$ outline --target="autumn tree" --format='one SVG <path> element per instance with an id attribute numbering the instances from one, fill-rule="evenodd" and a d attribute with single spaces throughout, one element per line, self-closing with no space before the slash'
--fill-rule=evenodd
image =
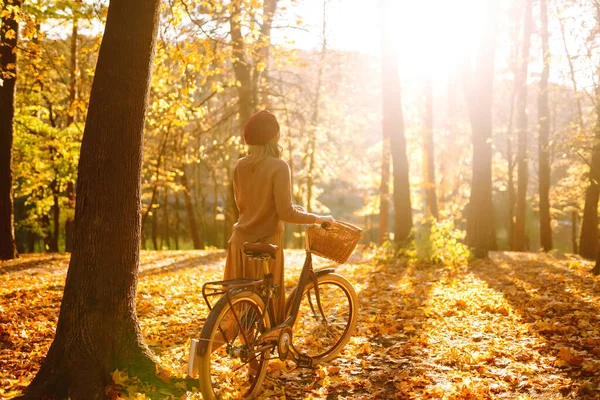
<path id="1" fill-rule="evenodd" d="M 492 129 L 492 99 L 494 76 L 494 64 L 496 43 L 494 30 L 495 26 L 495 18 L 492 6 L 488 6 L 484 17 L 486 22 L 483 29 L 481 41 L 476 59 L 475 71 L 471 71 L 465 66 L 464 76 L 465 94 L 472 131 L 473 149 L 473 160 L 472 165 L 473 171 L 470 196 L 467 214 L 467 244 L 473 247 L 475 256 L 481 258 L 487 257 L 488 251 L 496 249 L 496 237 L 492 197 L 492 149 L 491 145 Z"/>
<path id="2" fill-rule="evenodd" d="M 598 204 L 600 197 L 600 100 L 600 85 L 596 84 L 594 96 L 595 98 L 595 113 L 596 120 L 593 132 L 592 151 L 588 177 L 589 183 L 586 189 L 585 196 L 585 204 L 583 214 L 579 247 L 579 254 L 584 257 L 592 259 L 596 258 L 598 249 Z M 596 10 L 596 27 L 600 26 L 600 4 L 594 3 Z"/>
<path id="3" fill-rule="evenodd" d="M 525 0 L 525 13 L 523 29 L 523 38 L 519 63 L 519 67 L 515 82 L 516 92 L 516 107 L 517 153 L 516 158 L 518 171 L 516 205 L 515 216 L 515 229 L 513 238 L 512 249 L 518 251 L 523 251 L 527 249 L 526 223 L 527 195 L 527 191 L 529 175 L 528 170 L 529 166 L 527 153 L 528 133 L 527 98 L 527 82 L 531 33 L 532 35 L 533 23 L 532 14 L 533 0 Z"/>
<path id="4" fill-rule="evenodd" d="M 433 103 L 433 87 L 431 78 L 428 78 L 425 85 L 425 114 L 423 144 L 423 160 L 424 176 L 425 196 L 426 200 L 425 205 L 426 209 L 424 213 L 436 219 L 439 219 L 438 204 L 436 189 L 435 160 L 433 129 L 434 118 Z"/>
<path id="5" fill-rule="evenodd" d="M 80 399 L 104 397 L 111 370 L 128 368 L 129 372 L 143 379 L 155 375 L 155 360 L 143 340 L 136 315 L 135 305 L 140 235 L 140 189 L 143 127 L 154 48 L 155 36 L 159 18 L 159 0 L 121 0 L 110 2 L 106 24 L 93 84 L 88 114 L 83 138 L 77 185 L 76 221 L 74 235 L 74 247 L 67 275 L 56 334 L 43 365 L 25 393 L 24 398 L 67 398 Z"/>
<path id="6" fill-rule="evenodd" d="M 394 227 L 394 241 L 399 244 L 405 244 L 409 238 L 413 226 L 408 161 L 406 153 L 406 144 L 402 106 L 400 81 L 398 71 L 398 65 L 393 46 L 392 25 L 389 14 L 386 14 L 386 7 L 390 4 L 385 0 L 381 1 L 381 49 L 383 104 L 383 126 L 384 138 L 389 138 L 393 175 Z M 382 187 L 385 182 L 382 178 Z"/>
<path id="7" fill-rule="evenodd" d="M 69 84 L 69 108 L 67 120 L 67 125 L 70 125 L 78 120 L 79 116 L 77 105 L 77 101 L 79 97 L 78 82 L 78 78 L 79 72 L 78 68 L 79 36 L 79 17 L 77 7 L 72 7 L 72 25 L 71 44 Z M 65 221 L 65 250 L 71 252 L 73 248 L 73 242 L 72 238 L 74 229 L 74 221 L 72 217 L 68 216 Z M 74 208 L 74 185 L 72 181 L 67 184 L 67 198 L 70 208 Z"/>
<path id="8" fill-rule="evenodd" d="M 1 5 L 0 46 L 0 97 L 0 260 L 14 259 L 17 255 L 14 237 L 12 180 L 11 157 L 12 149 L 14 128 L 13 123 L 15 111 L 15 98 L 17 74 L 17 45 L 21 4 L 21 0 L 6 0 Z"/>
<path id="9" fill-rule="evenodd" d="M 597 101 L 596 108 L 597 120 L 594 129 L 594 140 L 591 161 L 589 168 L 589 183 L 585 193 L 585 201 L 579 247 L 579 254 L 584 257 L 592 259 L 596 257 L 598 245 L 598 204 L 600 196 L 600 105 Z M 597 93 L 595 97 L 600 98 L 600 89 L 596 89 Z"/>
<path id="10" fill-rule="evenodd" d="M 327 0 L 323 1 L 322 28 L 322 43 L 318 64 L 316 85 L 314 93 L 309 132 L 306 151 L 305 152 L 306 161 L 308 169 L 306 176 L 306 208 L 308 212 L 313 212 L 314 182 L 314 178 L 316 166 L 316 131 L 318 128 L 321 91 L 323 87 L 323 71 L 325 67 L 325 59 L 327 51 Z"/>
<path id="11" fill-rule="evenodd" d="M 546 0 L 540 0 L 541 40 L 542 38 L 542 58 L 543 66 L 538 95 L 538 120 L 539 130 L 538 147 L 539 169 L 540 223 L 540 238 L 542 247 L 545 252 L 549 251 L 553 249 L 550 207 L 550 197 L 549 199 L 551 173 L 549 155 L 550 114 L 548 90 L 548 83 L 550 67 L 548 20 L 547 4 Z"/>

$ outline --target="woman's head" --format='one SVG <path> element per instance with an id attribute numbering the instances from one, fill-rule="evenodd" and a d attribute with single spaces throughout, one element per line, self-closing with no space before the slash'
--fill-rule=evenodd
<path id="1" fill-rule="evenodd" d="M 280 128 L 276 118 L 270 111 L 263 110 L 251 116 L 244 128 L 244 138 L 247 145 L 265 145 L 274 139 L 278 137 Z"/>
<path id="2" fill-rule="evenodd" d="M 264 110 L 257 113 L 252 116 L 244 128 L 244 138 L 248 148 L 248 154 L 252 156 L 255 160 L 255 165 L 259 162 L 268 157 L 280 158 L 282 150 L 278 143 L 280 137 L 279 130 L 279 125 L 275 116 L 268 111 Z"/>

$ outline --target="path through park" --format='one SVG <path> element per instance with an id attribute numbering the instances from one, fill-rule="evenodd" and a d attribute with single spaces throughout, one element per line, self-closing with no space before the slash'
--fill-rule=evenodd
<path id="1" fill-rule="evenodd" d="M 404 261 L 378 262 L 373 252 L 362 250 L 337 271 L 349 278 L 360 296 L 359 329 L 340 357 L 314 370 L 301 370 L 279 361 L 272 361 L 262 397 L 287 399 L 500 398 L 513 399 L 600 398 L 600 279 L 588 273 L 592 265 L 577 257 L 526 253 L 493 253 L 490 260 L 474 262 L 469 266 L 449 267 L 412 264 Z M 53 338 L 68 261 L 68 255 L 26 255 L 16 260 L 0 263 L 0 398 L 11 397 L 27 386 L 37 370 Z M 216 250 L 179 252 L 143 252 L 138 291 L 138 312 L 146 340 L 166 368 L 162 373 L 164 380 L 184 376 L 189 342 L 199 331 L 208 312 L 199 293 L 202 283 L 220 276 L 225 252 Z M 109 394 L 135 397 L 138 392 L 152 398 L 182 397 L 200 398 L 198 391 L 182 382 L 174 384 L 180 392 L 153 392 L 153 387 L 143 387 L 125 371 L 113 371 Z M 286 287 L 291 290 L 304 257 L 301 251 L 286 252 L 288 269 Z M 319 259 L 316 267 L 329 264 Z"/>

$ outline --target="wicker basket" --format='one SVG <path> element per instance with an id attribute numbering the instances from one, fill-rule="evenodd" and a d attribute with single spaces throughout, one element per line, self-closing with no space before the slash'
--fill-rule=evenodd
<path id="1" fill-rule="evenodd" d="M 329 227 L 324 228 L 319 225 L 310 225 L 306 231 L 306 249 L 312 253 L 339 263 L 343 263 L 347 261 L 362 236 L 362 229 L 348 223 L 337 221 Z"/>

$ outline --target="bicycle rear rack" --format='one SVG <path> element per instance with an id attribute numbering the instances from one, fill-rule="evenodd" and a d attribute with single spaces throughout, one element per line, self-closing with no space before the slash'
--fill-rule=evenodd
<path id="1" fill-rule="evenodd" d="M 210 298 L 211 300 L 216 296 L 221 296 L 229 291 L 231 286 L 240 286 L 240 287 L 256 285 L 262 282 L 262 279 L 240 278 L 235 279 L 225 280 L 206 282 L 202 287 L 202 295 L 206 304 L 207 304 L 209 311 L 212 310 L 213 305 L 211 303 Z"/>

